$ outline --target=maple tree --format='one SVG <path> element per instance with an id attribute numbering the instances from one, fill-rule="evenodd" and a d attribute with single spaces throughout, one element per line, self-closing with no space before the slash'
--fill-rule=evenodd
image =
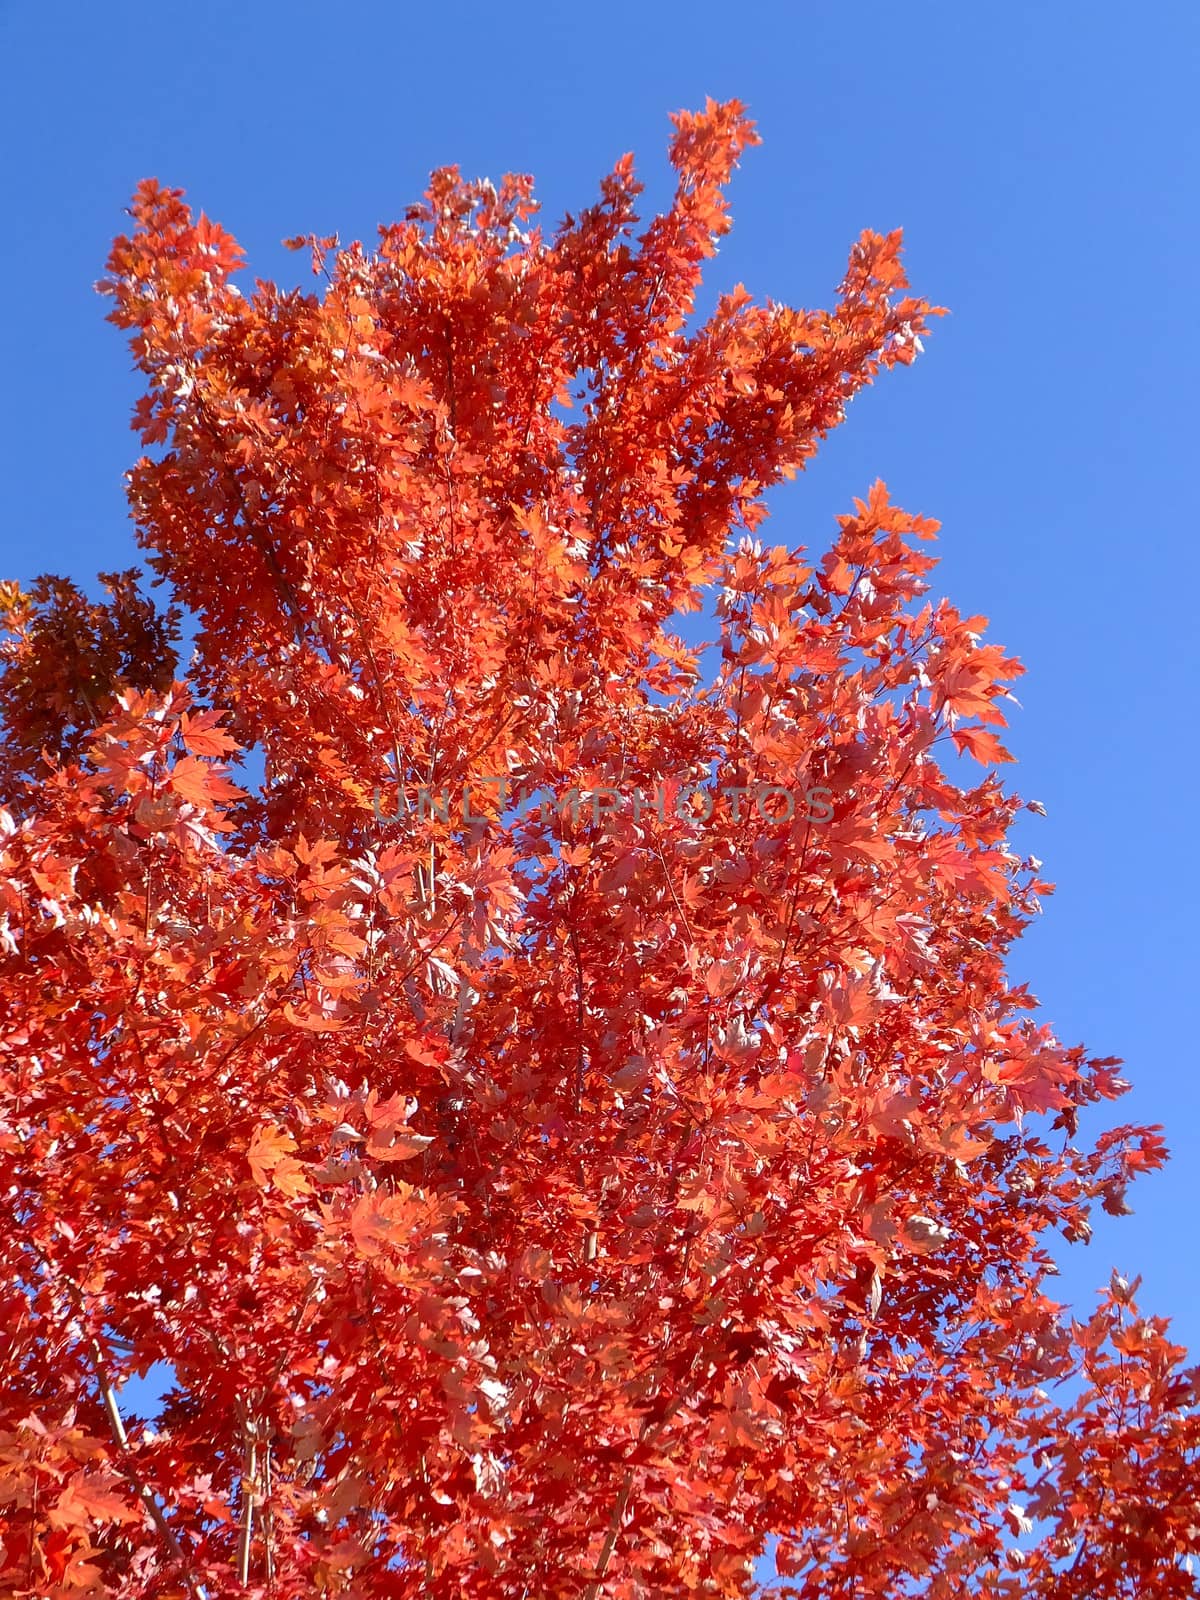
<path id="1" fill-rule="evenodd" d="M 619 161 L 594 205 L 543 236 L 527 178 L 470 183 L 448 168 L 374 250 L 307 238 L 320 293 L 237 287 L 235 241 L 157 182 L 141 184 L 103 285 L 148 384 L 134 418 L 147 451 L 129 477 L 138 537 L 172 604 L 159 613 L 128 574 L 109 574 L 104 604 L 59 579 L 3 588 L 0 944 L 2 1275 L 0 1590 L 11 1595 L 610 1597 L 749 1594 L 765 1547 L 796 1597 L 1192 1595 L 1200 1495 L 1197 1375 L 1116 1275 L 1092 1319 L 1076 1324 L 1051 1295 L 1053 1235 L 1085 1239 L 1092 1206 L 1120 1213 L 1128 1181 L 1165 1158 L 1158 1130 L 1123 1127 L 1080 1143 L 1078 1113 L 1124 1091 L 1115 1063 L 1060 1044 L 1003 964 L 1048 886 L 1007 841 L 1021 803 L 996 776 L 1014 661 L 982 638 L 984 621 L 925 598 L 936 523 L 900 511 L 877 483 L 818 556 L 761 542 L 764 491 L 802 468 L 861 386 L 916 354 L 933 308 L 907 292 L 897 235 L 862 234 L 830 312 L 757 304 L 739 287 L 696 316 L 701 271 L 728 225 L 723 189 L 754 130 L 737 102 L 674 118 L 674 202 L 643 228 L 631 159 Z M 152 1425 L 122 1405 L 121 1384 L 161 1361 L 173 1385 Z M 720 637 L 715 672 L 672 630 L 706 605 Z M 185 614 L 195 621 L 194 654 L 181 678 L 175 652 Z"/>

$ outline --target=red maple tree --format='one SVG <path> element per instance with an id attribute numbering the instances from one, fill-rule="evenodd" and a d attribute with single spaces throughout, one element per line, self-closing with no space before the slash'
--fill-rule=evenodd
<path id="1" fill-rule="evenodd" d="M 459 1596 L 578 1600 L 751 1593 L 764 1548 L 796 1597 L 1193 1595 L 1187 1554 L 1200 1536 L 1198 1378 L 1120 1278 L 1081 1326 L 1048 1293 L 1054 1234 L 1085 1239 L 1093 1205 L 1120 1212 L 1129 1178 L 1164 1159 L 1156 1130 L 1122 1128 L 1080 1146 L 1078 1112 L 1124 1091 L 1115 1064 L 1060 1045 L 1003 963 L 1047 887 L 1006 841 L 1021 804 L 996 778 L 1013 662 L 949 604 L 925 599 L 935 523 L 900 511 L 877 483 L 818 556 L 761 542 L 764 491 L 802 468 L 862 385 L 916 354 L 932 308 L 907 294 L 898 235 L 860 237 L 831 311 L 801 312 L 729 292 L 702 322 L 692 312 L 703 266 L 728 226 L 723 187 L 754 130 L 737 102 L 674 118 L 674 203 L 639 231 L 632 161 L 619 161 L 594 205 L 543 237 L 526 177 L 470 183 L 448 168 L 373 251 L 309 239 L 320 294 L 234 286 L 238 246 L 172 190 L 144 182 L 103 284 L 148 383 L 129 495 L 140 541 L 173 606 L 161 614 L 122 573 L 101 605 L 60 580 L 4 588 L 0 882 L 1 1191 L 0 1590 L 21 1596 Z M 153 1426 L 122 1409 L 121 1383 L 160 1361 L 174 1381 Z M 712 674 L 671 628 L 708 602 L 721 652 Z M 192 665 L 175 678 L 182 616 L 196 624 Z"/>

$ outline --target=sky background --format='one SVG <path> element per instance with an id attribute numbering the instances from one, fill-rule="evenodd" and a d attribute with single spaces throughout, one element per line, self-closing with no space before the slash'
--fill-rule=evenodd
<path id="1" fill-rule="evenodd" d="M 534 172 L 546 226 L 593 200 L 600 177 L 626 149 L 636 151 L 647 210 L 669 198 L 668 112 L 735 95 L 749 104 L 765 143 L 748 154 L 732 188 L 734 226 L 709 274 L 710 294 L 742 280 L 757 299 L 828 305 L 858 231 L 903 226 L 913 287 L 953 313 L 936 324 L 923 358 L 861 396 L 808 473 L 772 496 L 767 542 L 825 547 L 837 516 L 879 476 L 902 506 L 943 520 L 933 591 L 991 619 L 990 635 L 1027 664 L 1009 743 L 1021 763 L 1006 775 L 1049 813 L 1022 821 L 1019 846 L 1040 856 L 1059 889 L 1011 962 L 1065 1040 L 1125 1058 L 1135 1091 L 1087 1126 L 1165 1122 L 1173 1163 L 1131 1189 L 1132 1217 L 1098 1217 L 1092 1246 L 1063 1251 L 1062 1293 L 1086 1312 L 1112 1267 L 1144 1275 L 1144 1309 L 1172 1317 L 1174 1334 L 1200 1354 L 1196 1237 L 1200 1206 L 1200 1097 L 1196 1069 L 1197 949 L 1196 506 L 1192 486 L 1198 334 L 1197 120 L 1189 110 L 1200 61 L 1200 11 L 1190 4 L 913 4 L 628 3 L 405 6 L 366 0 L 344 10 L 303 0 L 31 6 L 0 0 L 3 249 L 0 578 L 58 571 L 91 585 L 97 572 L 137 561 L 121 478 L 139 451 L 127 419 L 138 388 L 125 345 L 92 289 L 136 181 L 148 175 L 179 187 L 242 242 L 253 274 L 296 283 L 307 259 L 281 250 L 281 238 L 312 231 L 368 240 L 422 191 L 429 168 L 457 161 L 469 177 Z"/>

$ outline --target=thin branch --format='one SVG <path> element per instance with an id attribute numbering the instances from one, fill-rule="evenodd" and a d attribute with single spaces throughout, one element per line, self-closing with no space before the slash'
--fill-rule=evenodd
<path id="1" fill-rule="evenodd" d="M 253 1536 L 254 1502 L 257 1479 L 257 1454 L 255 1441 L 248 1435 L 246 1439 L 241 1493 L 243 1504 L 242 1519 L 238 1550 L 238 1565 L 239 1581 L 244 1586 L 248 1585 L 251 1549 Z"/>
<path id="2" fill-rule="evenodd" d="M 115 1389 L 110 1379 L 98 1342 L 92 1340 L 89 1352 L 95 1371 L 100 1393 L 108 1419 L 111 1432 L 121 1458 L 121 1468 L 149 1515 L 159 1535 L 175 1560 L 183 1570 L 183 1576 L 190 1593 L 198 1600 L 206 1600 L 206 1591 L 191 1573 L 187 1557 L 176 1534 L 167 1521 L 156 1497 L 138 1474 L 129 1449 L 127 1433 L 120 1412 Z"/>

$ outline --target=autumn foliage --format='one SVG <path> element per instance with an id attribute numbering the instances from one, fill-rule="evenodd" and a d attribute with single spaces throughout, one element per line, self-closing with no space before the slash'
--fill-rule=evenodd
<path id="1" fill-rule="evenodd" d="M 141 184 L 103 286 L 146 381 L 129 503 L 166 611 L 119 573 L 99 603 L 59 579 L 1 589 L 4 752 L 0 850 L 0 1378 L 0 1593 L 27 1596 L 585 1599 L 750 1594 L 767 1549 L 795 1597 L 1100 1597 L 1194 1595 L 1187 1554 L 1200 1536 L 1198 1377 L 1118 1276 L 1082 1324 L 1053 1300 L 1053 1240 L 1086 1240 L 1092 1207 L 1121 1212 L 1127 1182 L 1165 1155 L 1154 1129 L 1079 1136 L 1079 1113 L 1124 1091 L 1115 1063 L 1060 1044 L 1004 961 L 1048 886 L 1006 841 L 1021 805 L 996 776 L 1015 662 L 947 602 L 926 598 L 936 523 L 900 511 L 877 483 L 815 554 L 762 540 L 765 490 L 802 468 L 860 388 L 917 353 L 932 309 L 906 291 L 898 235 L 860 237 L 830 311 L 799 312 L 734 291 L 695 313 L 702 269 L 728 225 L 723 189 L 753 129 L 736 102 L 674 118 L 675 200 L 643 226 L 629 157 L 604 180 L 599 201 L 544 237 L 526 177 L 470 183 L 448 168 L 373 250 L 307 239 L 320 292 L 236 288 L 237 244 L 159 183 Z M 174 1374 L 161 1416 L 140 1420 L 119 1390 L 158 1361 Z M 704 612 L 719 649 L 703 657 L 676 634 L 682 614 Z M 186 617 L 195 653 L 180 677 L 175 653 Z M 787 798 L 813 789 L 830 799 L 821 816 Z"/>

